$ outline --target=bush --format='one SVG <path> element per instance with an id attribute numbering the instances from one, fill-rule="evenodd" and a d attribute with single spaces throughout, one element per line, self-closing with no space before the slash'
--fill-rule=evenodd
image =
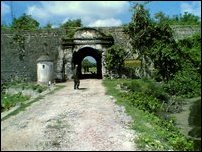
<path id="1" fill-rule="evenodd" d="M 131 94 L 126 94 L 125 98 L 128 100 L 129 100 L 129 101 L 133 106 L 145 111 L 147 111 L 151 113 L 155 113 L 159 112 L 160 109 L 161 111 L 160 107 L 161 109 L 161 105 L 159 101 L 155 98 L 151 96 L 147 95 L 146 95 L 143 93 L 129 93 Z"/>
<path id="2" fill-rule="evenodd" d="M 183 70 L 179 71 L 174 77 L 172 80 L 168 81 L 164 87 L 167 92 L 172 95 L 180 96 L 185 97 L 190 97 L 188 98 L 199 96 L 201 95 L 201 75 L 196 71 L 198 70 L 193 68 L 193 67 L 187 65 L 185 66 L 184 66 Z"/>
<path id="3" fill-rule="evenodd" d="M 124 65 L 124 61 L 126 54 L 126 52 L 124 48 L 118 45 L 115 45 L 111 46 L 111 47 L 107 49 L 106 54 L 106 69 L 110 72 L 116 74 L 118 74 L 119 77 L 121 75 L 121 71 Z"/>
<path id="4" fill-rule="evenodd" d="M 140 92 L 146 95 L 152 96 L 153 97 L 161 101 L 168 101 L 169 99 L 169 98 L 168 94 L 164 91 L 163 87 L 164 86 L 159 83 L 158 83 L 151 79 L 144 78 L 142 79 L 133 80 L 129 83 L 124 83 L 121 85 L 126 86 L 127 86 L 128 89 L 133 92 Z"/>
<path id="5" fill-rule="evenodd" d="M 131 67 L 125 67 L 125 65 L 122 69 L 122 73 L 121 71 L 122 75 L 123 76 L 124 76 L 128 78 L 137 79 L 141 77 L 139 77 L 137 72 L 139 68 Z"/>

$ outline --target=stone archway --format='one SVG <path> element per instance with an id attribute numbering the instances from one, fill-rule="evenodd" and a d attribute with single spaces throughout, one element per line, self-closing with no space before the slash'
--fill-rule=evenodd
<path id="1" fill-rule="evenodd" d="M 87 56 L 91 56 L 92 57 L 96 60 L 97 64 L 97 73 L 95 78 L 96 78 L 100 79 L 104 77 L 106 73 L 105 64 L 105 55 L 106 49 L 114 44 L 114 40 L 112 36 L 107 36 L 101 32 L 95 29 L 91 28 L 79 28 L 75 33 L 73 38 L 71 39 L 63 39 L 62 42 L 62 48 L 63 56 L 60 56 L 60 60 L 58 60 L 58 65 L 62 66 L 60 65 L 64 62 L 61 61 L 64 61 L 65 66 L 65 74 L 68 79 L 72 79 L 72 71 L 74 68 L 75 64 L 78 64 L 80 72 L 80 78 L 86 78 L 81 72 L 81 63 L 83 59 Z M 61 75 L 60 72 L 59 75 Z"/>

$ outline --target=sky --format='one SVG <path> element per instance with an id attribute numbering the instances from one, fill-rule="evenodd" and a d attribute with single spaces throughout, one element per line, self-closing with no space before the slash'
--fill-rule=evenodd
<path id="1" fill-rule="evenodd" d="M 101 26 L 99 27 L 108 26 L 118 26 L 129 23 L 133 14 L 131 10 L 131 4 L 127 1 L 1 1 L 1 24 L 7 24 L 7 25 L 11 24 L 13 16 L 17 18 L 21 16 L 24 13 L 30 15 L 39 22 L 41 27 L 45 26 L 47 23 L 51 23 L 53 27 L 57 27 L 62 24 L 69 19 L 81 19 L 84 26 L 95 27 Z M 184 12 L 188 12 L 201 17 L 201 1 L 151 1 L 146 7 L 149 11 L 152 18 L 156 12 L 161 11 L 167 15 L 171 17 L 174 15 L 184 14 Z M 138 2 L 143 2 L 142 0 Z"/>

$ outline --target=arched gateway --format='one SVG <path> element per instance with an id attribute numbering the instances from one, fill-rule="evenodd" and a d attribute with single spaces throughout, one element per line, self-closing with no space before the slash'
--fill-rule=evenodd
<path id="1" fill-rule="evenodd" d="M 92 75 L 92 78 L 95 78 L 102 79 L 106 72 L 105 67 L 105 55 L 106 49 L 114 44 L 114 42 L 113 37 L 104 35 L 104 34 L 97 30 L 92 28 L 79 28 L 75 33 L 73 37 L 73 39 L 63 39 L 62 44 L 62 50 L 64 54 L 62 62 L 64 62 L 59 64 L 63 64 L 63 68 L 62 70 L 63 72 L 59 77 L 71 79 L 72 75 L 72 69 L 74 68 L 75 64 L 78 64 L 80 76 L 81 79 L 86 77 L 82 74 L 81 69 L 81 64 L 84 58 L 88 56 L 90 56 L 95 59 L 97 67 L 97 71 L 96 75 Z"/>

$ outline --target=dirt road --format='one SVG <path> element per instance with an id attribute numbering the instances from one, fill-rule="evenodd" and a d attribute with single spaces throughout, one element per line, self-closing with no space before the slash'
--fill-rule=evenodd
<path id="1" fill-rule="evenodd" d="M 110 150 L 123 151 L 135 151 L 137 149 L 134 143 L 135 133 L 129 129 L 128 125 L 131 120 L 124 112 L 124 108 L 116 105 L 113 98 L 105 94 L 105 89 L 102 85 L 102 80 L 89 79 L 87 80 L 81 80 L 80 90 L 73 90 L 73 82 L 71 81 L 64 83 L 66 87 L 52 94 L 47 95 L 43 98 L 26 108 L 26 110 L 1 122 L 1 150 L 17 150 L 21 151 L 36 150 L 63 150 L 72 151 L 76 150 L 80 151 L 83 150 L 94 151 L 105 150 L 112 151 Z"/>

